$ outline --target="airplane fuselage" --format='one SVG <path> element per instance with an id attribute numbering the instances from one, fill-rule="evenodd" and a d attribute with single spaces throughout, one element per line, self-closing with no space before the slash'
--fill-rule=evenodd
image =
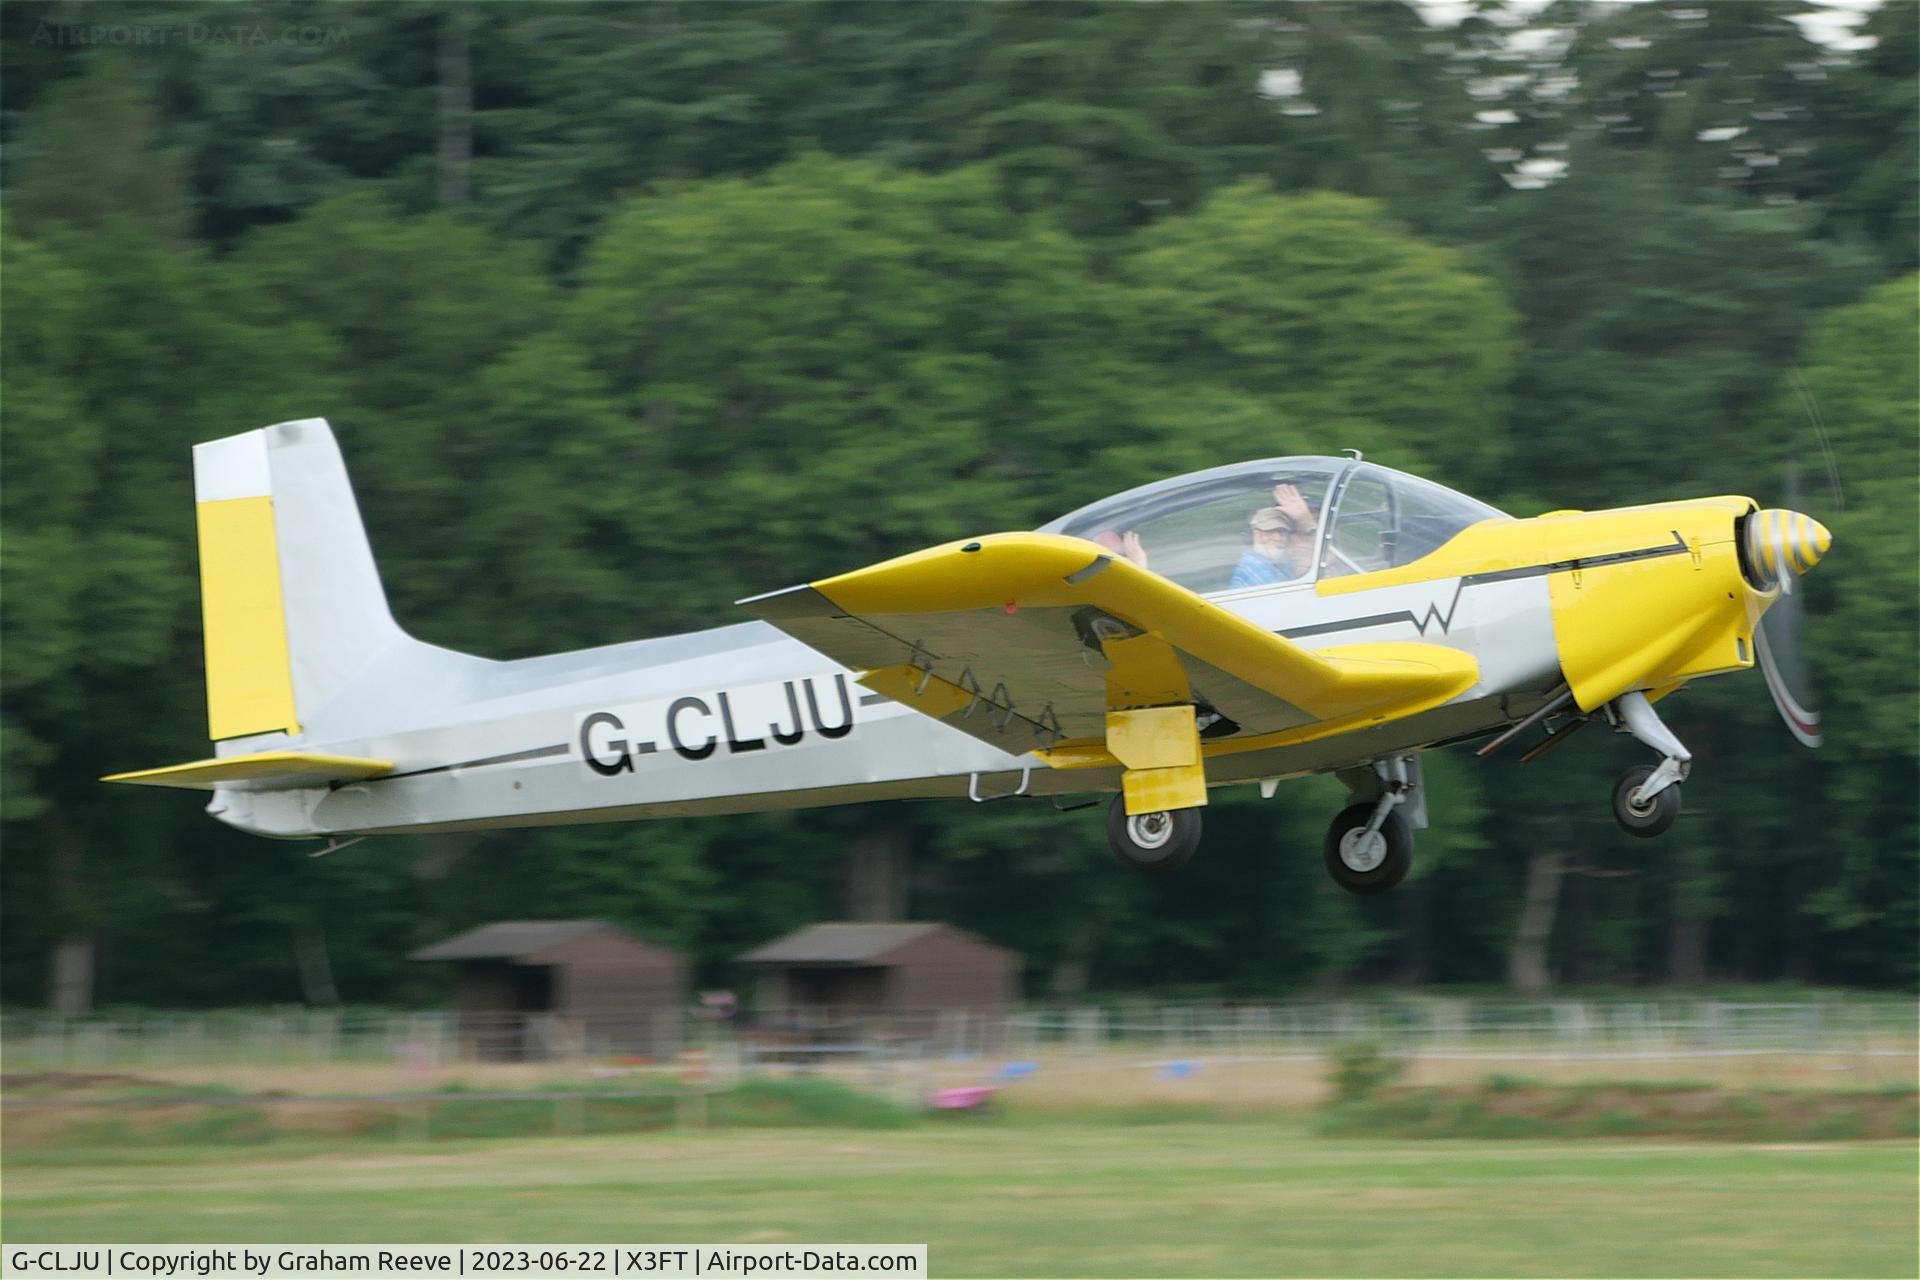
<path id="1" fill-rule="evenodd" d="M 896 798 L 1060 794 L 1118 789 L 1118 767 L 1056 769 L 1033 757 L 1011 755 L 859 686 L 858 675 L 760 622 L 660 639 L 503 663 L 423 648 L 417 674 L 385 664 L 376 687 L 350 691 L 324 717 L 336 730 L 324 741 L 267 735 L 222 744 L 222 755 L 289 747 L 392 761 L 389 775 L 317 788 L 218 792 L 211 812 L 257 834 L 287 837 L 540 825 L 754 811 Z M 1636 673 L 1664 683 L 1750 664 L 1743 636 L 1765 597 L 1739 581 L 1728 500 L 1585 516 L 1606 532 L 1589 540 L 1577 515 L 1507 522 L 1480 572 L 1459 572 L 1458 557 L 1435 557 L 1440 576 L 1423 578 L 1397 571 L 1220 593 L 1214 603 L 1309 650 L 1383 640 L 1446 646 L 1471 656 L 1481 676 L 1471 689 L 1431 711 L 1330 736 L 1269 745 L 1221 740 L 1207 744 L 1210 784 L 1285 777 L 1325 771 L 1486 732 L 1543 706 L 1568 670 L 1564 625 L 1582 609 L 1615 609 L 1616 586 L 1659 604 L 1606 622 L 1622 641 L 1596 658 L 1594 638 L 1581 636 L 1583 672 L 1647 649 L 1647 636 L 1726 637 L 1710 656 L 1660 641 L 1659 671 Z M 396 696 L 405 700 L 406 721 L 437 727 L 389 733 Z M 1586 558 L 1564 552 L 1591 540 Z"/>

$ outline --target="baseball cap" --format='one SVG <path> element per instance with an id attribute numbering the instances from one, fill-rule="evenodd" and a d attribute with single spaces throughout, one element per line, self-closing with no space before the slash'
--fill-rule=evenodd
<path id="1" fill-rule="evenodd" d="M 1279 507 L 1265 507 L 1255 512 L 1250 520 L 1250 525 L 1253 529 L 1265 531 L 1293 532 L 1295 527 L 1294 519 Z"/>

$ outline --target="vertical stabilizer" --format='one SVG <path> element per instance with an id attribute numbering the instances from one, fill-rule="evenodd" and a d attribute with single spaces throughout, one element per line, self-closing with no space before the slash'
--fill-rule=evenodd
<path id="1" fill-rule="evenodd" d="M 300 734 L 302 723 L 369 669 L 390 647 L 408 640 L 392 618 L 337 445 L 325 420 L 308 418 L 195 446 L 194 459 L 210 737 L 219 740 L 265 733 Z"/>

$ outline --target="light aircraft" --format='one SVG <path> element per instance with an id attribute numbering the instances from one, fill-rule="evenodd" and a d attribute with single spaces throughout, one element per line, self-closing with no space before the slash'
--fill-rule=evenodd
<path id="1" fill-rule="evenodd" d="M 909 797 L 1113 796 L 1107 827 L 1113 853 L 1138 871 L 1169 872 L 1193 855 L 1210 787 L 1334 772 L 1352 791 L 1323 845 L 1328 872 L 1352 893 L 1381 893 L 1403 879 L 1425 814 L 1419 752 L 1483 737 L 1482 755 L 1539 726 L 1529 759 L 1596 720 L 1634 736 L 1655 758 L 1618 779 L 1612 809 L 1628 832 L 1653 836 L 1673 823 L 1691 757 L 1653 705 L 1693 680 L 1761 664 L 1795 735 L 1817 744 L 1819 722 L 1773 660 L 1761 619 L 1830 548 L 1830 533 L 1809 516 L 1729 496 L 1518 520 L 1451 489 L 1352 457 L 1275 457 L 1162 480 L 1095 502 L 1038 529 L 962 540 L 739 602 L 759 622 L 502 662 L 421 643 L 394 622 L 331 428 L 312 418 L 200 444 L 193 450 L 212 759 L 109 777 L 109 781 L 211 790 L 214 817 L 260 836 L 345 840 L 361 836 L 728 813 Z"/>

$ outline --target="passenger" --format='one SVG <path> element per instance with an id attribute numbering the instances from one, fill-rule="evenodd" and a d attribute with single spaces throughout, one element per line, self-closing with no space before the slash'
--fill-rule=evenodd
<path id="1" fill-rule="evenodd" d="M 1274 505 L 1257 510 L 1249 520 L 1250 544 L 1236 565 L 1228 587 L 1238 589 L 1277 584 L 1294 580 L 1309 572 L 1318 522 L 1308 503 L 1294 485 L 1280 484 L 1273 488 Z"/>
<path id="2" fill-rule="evenodd" d="M 1091 540 L 1113 554 L 1121 556 L 1143 569 L 1150 567 L 1147 553 L 1137 532 L 1129 529 L 1124 535 L 1112 530 L 1105 530 L 1093 536 Z"/>

